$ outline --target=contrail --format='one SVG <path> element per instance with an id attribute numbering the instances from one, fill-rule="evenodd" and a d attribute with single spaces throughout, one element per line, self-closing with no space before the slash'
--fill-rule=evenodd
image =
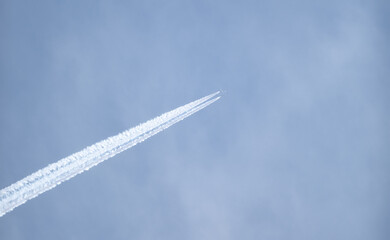
<path id="1" fill-rule="evenodd" d="M 90 168 L 141 142 L 187 117 L 211 104 L 220 98 L 219 91 L 214 93 L 173 110 L 114 136 L 108 138 L 92 145 L 82 150 L 45 167 L 15 183 L 1 190 L 0 191 L 0 217 L 9 212 L 20 205 L 44 192 L 53 188 L 61 183 Z"/>

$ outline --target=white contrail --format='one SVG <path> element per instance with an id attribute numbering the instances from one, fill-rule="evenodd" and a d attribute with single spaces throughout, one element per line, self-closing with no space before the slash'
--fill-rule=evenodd
<path id="1" fill-rule="evenodd" d="M 45 167 L 17 182 L 1 190 L 0 191 L 0 217 L 12 210 L 16 207 L 63 182 L 113 156 L 141 142 L 198 111 L 214 102 L 220 98 L 219 91 L 175 109 L 162 115 L 123 132 L 117 135 L 101 141 L 82 150 Z"/>

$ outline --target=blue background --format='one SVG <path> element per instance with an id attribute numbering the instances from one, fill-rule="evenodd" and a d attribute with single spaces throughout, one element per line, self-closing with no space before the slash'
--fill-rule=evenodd
<path id="1" fill-rule="evenodd" d="M 0 239 L 356 239 L 389 239 L 390 235 L 389 80 L 390 4 L 386 1 L 183 1 L 0 1 L 0 188 L 5 187 L 41 168 L 96 142 L 179 106 L 220 89 L 226 92 L 218 102 L 152 138 L 26 203 L 0 218 Z"/>

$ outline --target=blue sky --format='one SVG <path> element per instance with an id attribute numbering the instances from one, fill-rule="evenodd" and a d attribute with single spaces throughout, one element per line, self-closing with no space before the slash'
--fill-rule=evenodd
<path id="1" fill-rule="evenodd" d="M 389 4 L 385 1 L 147 1 L 43 1 L 33 3 L 28 1 L 1 1 L 0 9 L 0 188 L 5 187 L 33 172 L 89 145 L 181 105 L 218 90 L 224 90 L 224 96 L 220 101 L 162 133 L 19 207 L 0 219 L 0 239 L 7 239 L 264 239 L 388 239 L 390 217 L 389 164 L 389 46 Z"/>

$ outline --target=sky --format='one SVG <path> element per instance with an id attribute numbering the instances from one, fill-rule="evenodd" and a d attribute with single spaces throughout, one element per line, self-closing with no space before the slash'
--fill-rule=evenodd
<path id="1" fill-rule="evenodd" d="M 0 4 L 0 188 L 4 188 L 43 167 L 101 140 L 210 93 L 221 90 L 224 94 L 219 101 L 161 133 L 26 203 L 0 218 L 0 239 L 280 239 L 388 239 L 390 219 L 390 149 L 389 74 L 390 52 L 389 3 L 383 0 L 365 1 L 187 1 L 6 1 Z"/>

